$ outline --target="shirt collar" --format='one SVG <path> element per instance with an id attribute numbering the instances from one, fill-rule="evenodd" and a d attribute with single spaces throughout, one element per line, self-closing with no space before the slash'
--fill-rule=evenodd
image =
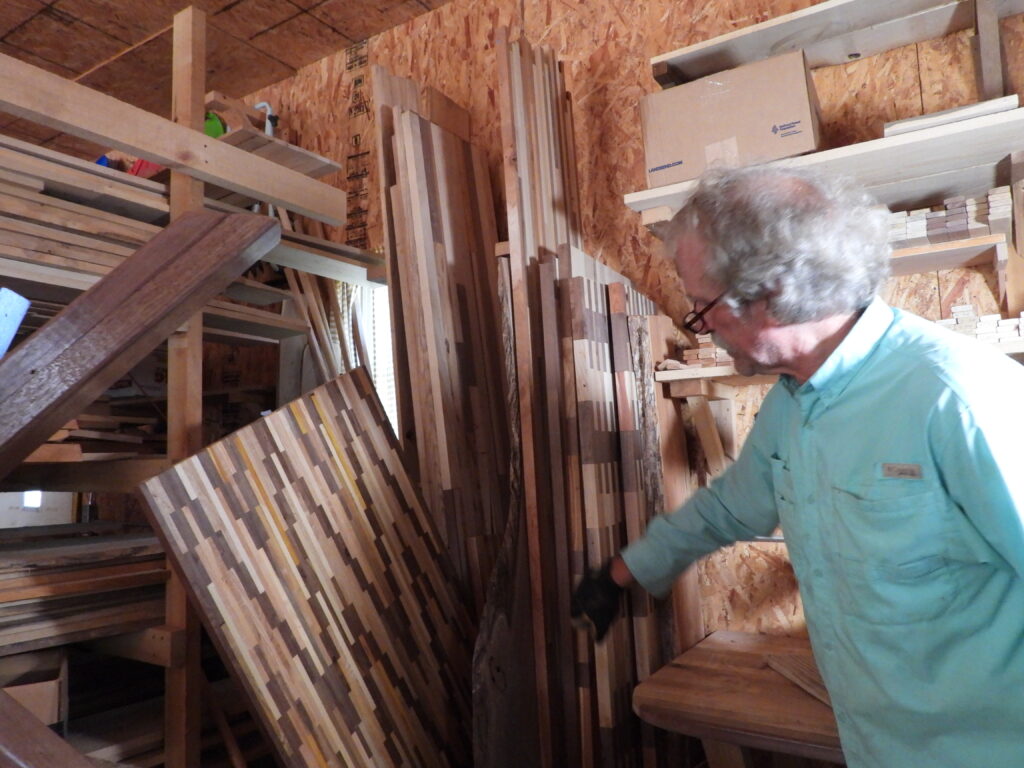
<path id="1" fill-rule="evenodd" d="M 839 396 L 860 369 L 894 320 L 894 310 L 879 297 L 875 297 L 865 309 L 857 321 L 837 347 L 812 376 L 801 386 L 797 386 L 795 380 L 787 376 L 787 387 L 793 395 L 815 394 L 828 403 Z"/>

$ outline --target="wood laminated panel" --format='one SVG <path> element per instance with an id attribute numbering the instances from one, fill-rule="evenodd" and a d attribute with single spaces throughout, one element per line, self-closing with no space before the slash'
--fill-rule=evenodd
<path id="1" fill-rule="evenodd" d="M 358 368 L 217 443 L 140 487 L 153 521 L 186 581 L 225 659 L 235 668 L 286 765 L 461 765 L 468 762 L 469 686 L 469 624 L 452 584 L 452 570 L 423 503 L 402 469 L 385 415 L 366 372 Z"/>
<path id="2" fill-rule="evenodd" d="M 0 443 L 0 477 L 8 473 L 17 463 L 67 421 L 77 415 L 115 380 L 162 341 L 174 329 L 273 246 L 279 236 L 276 222 L 251 214 L 226 215 L 195 211 L 164 230 L 88 291 L 69 305 L 61 314 L 0 361 Z"/>
<path id="3" fill-rule="evenodd" d="M 481 610 L 490 568 L 502 534 L 507 502 L 503 488 L 507 474 L 506 426 L 501 414 L 502 388 L 498 358 L 493 253 L 495 239 L 491 197 L 487 178 L 476 152 L 462 139 L 412 111 L 394 111 L 395 171 L 400 209 L 407 212 L 402 235 L 408 247 L 395 250 L 404 336 L 418 341 L 407 345 L 409 380 L 416 382 L 412 403 L 419 477 L 426 497 L 477 611 Z"/>
<path id="4" fill-rule="evenodd" d="M 509 259 L 508 255 L 497 258 L 497 286 L 509 437 L 509 508 L 503 540 L 495 562 L 474 650 L 472 679 L 474 734 L 474 765 L 496 768 L 538 764 L 540 749 L 538 741 L 537 712 L 531 625 L 533 610 L 531 602 L 529 561 L 522 501 L 522 468 L 519 445 L 520 432 L 515 344 Z"/>
<path id="5" fill-rule="evenodd" d="M 582 502 L 585 518 L 585 561 L 589 569 L 598 568 L 626 544 L 626 535 L 620 434 L 607 285 L 621 284 L 622 309 L 632 314 L 652 314 L 653 306 L 633 289 L 626 279 L 573 248 L 562 256 L 570 273 L 578 276 L 567 279 L 573 356 Z M 636 658 L 630 622 L 616 622 L 602 642 L 593 645 L 598 729 L 597 765 L 625 765 L 637 755 L 636 721 L 629 710 L 629 694 L 636 680 Z M 631 486 L 636 479 L 634 471 L 630 474 Z"/>

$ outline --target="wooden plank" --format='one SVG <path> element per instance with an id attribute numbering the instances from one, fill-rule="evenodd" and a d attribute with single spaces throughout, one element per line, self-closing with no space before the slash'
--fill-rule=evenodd
<path id="1" fill-rule="evenodd" d="M 168 213 L 167 197 L 159 193 L 135 188 L 116 179 L 96 175 L 90 170 L 84 170 L 55 163 L 49 158 L 41 158 L 0 146 L 0 167 L 12 170 L 43 182 L 45 193 L 102 210 L 148 222 L 165 219 Z"/>
<path id="2" fill-rule="evenodd" d="M 523 502 L 530 577 L 534 662 L 539 738 L 539 766 L 549 768 L 554 764 L 551 722 L 552 707 L 547 655 L 547 632 L 543 613 L 544 587 L 541 577 L 542 562 L 539 519 L 538 466 L 535 426 L 535 386 L 532 345 L 533 333 L 529 310 L 529 289 L 527 283 L 527 265 L 538 259 L 533 224 L 532 201 L 526 197 L 531 188 L 529 145 L 523 122 L 523 86 L 519 70 L 522 56 L 518 44 L 509 42 L 507 28 L 500 28 L 496 37 L 503 159 L 509 236 L 511 286 L 521 438 L 521 455 L 523 478 Z"/>
<path id="3" fill-rule="evenodd" d="M 219 142 L 209 142 L 199 133 L 20 61 L 1 54 L 0 64 L 7 74 L 0 89 L 0 106 L 5 111 L 79 137 L 128 152 L 211 183 L 282 206 L 289 210 L 336 225 L 345 224 L 345 192 L 318 183 L 302 175 Z"/>
<path id="4" fill-rule="evenodd" d="M 1016 109 L 815 153 L 771 163 L 780 167 L 813 168 L 823 173 L 849 176 L 864 185 L 881 203 L 896 209 L 910 209 L 938 202 L 954 194 L 978 194 L 1009 181 L 998 173 L 1008 155 L 1017 150 L 1021 133 L 1024 129 L 1024 109 Z M 658 208 L 675 213 L 697 183 L 691 180 L 654 189 L 627 194 L 624 199 L 627 206 L 636 211 Z"/>
<path id="5" fill-rule="evenodd" d="M 194 211 L 168 227 L 26 341 L 0 361 L 0 444 L 0 477 L 6 474 L 28 453 L 91 403 L 103 390 L 191 314 L 270 248 L 277 237 L 277 224 L 264 217 L 245 214 L 230 216 Z"/>
<path id="6" fill-rule="evenodd" d="M 651 59 L 657 79 L 664 86 L 702 77 L 746 63 L 803 48 L 809 66 L 816 67 L 842 64 L 912 43 L 944 36 L 974 26 L 973 3 L 944 0 L 896 0 L 882 5 L 870 0 L 827 0 L 821 3 L 704 41 Z M 1001 17 L 1024 12 L 1024 4 L 1017 0 L 1003 0 L 996 4 L 996 14 Z"/>
<path id="7" fill-rule="evenodd" d="M 1024 150 L 1011 154 L 1012 198 L 1014 224 L 1013 229 L 1013 248 L 1008 255 L 1006 271 L 1006 310 L 1009 317 L 1019 316 L 1024 310 Z"/>
<path id="8" fill-rule="evenodd" d="M 588 568 L 595 569 L 621 550 L 625 543 L 622 537 L 623 518 L 617 417 L 615 413 L 614 380 L 611 363 L 607 298 L 603 285 L 583 277 L 570 279 L 573 347 L 576 381 L 577 414 L 582 475 L 583 504 L 586 520 L 586 556 Z M 618 765 L 632 755 L 639 742 L 630 731 L 634 726 L 628 704 L 629 692 L 635 683 L 631 630 L 628 622 L 615 622 L 603 641 L 594 647 L 600 755 L 601 764 Z"/>
<path id="9" fill-rule="evenodd" d="M 653 318 L 630 318 L 631 327 L 638 346 L 642 353 L 636 367 L 643 383 L 645 424 L 645 452 L 648 476 L 645 482 L 648 488 L 660 490 L 660 498 L 652 498 L 651 514 L 661 514 L 678 509 L 689 497 L 693 490 L 692 475 L 681 405 L 670 397 L 664 386 L 657 384 L 654 365 L 669 357 L 673 351 L 675 335 L 673 322 L 667 317 L 659 315 Z M 705 637 L 699 587 L 697 565 L 692 565 L 676 579 L 671 596 L 672 612 L 668 643 L 671 647 L 670 655 L 690 648 Z"/>
<path id="10" fill-rule="evenodd" d="M 831 706 L 831 699 L 812 656 L 787 654 L 770 654 L 765 657 L 767 665 L 811 695 L 826 705 Z"/>
<path id="11" fill-rule="evenodd" d="M 142 491 L 158 530 L 187 581 L 225 658 L 247 690 L 285 765 L 306 766 L 312 754 L 320 765 L 460 765 L 468 762 L 470 626 L 452 585 L 452 570 L 423 502 L 397 461 L 396 446 L 368 375 L 360 367 L 230 436 L 144 485 Z"/>
<path id="12" fill-rule="evenodd" d="M 635 379 L 628 318 L 627 289 L 623 283 L 611 283 L 606 286 L 609 317 L 609 332 L 611 347 L 611 362 L 614 379 L 614 402 L 620 448 L 619 463 L 624 522 L 627 543 L 643 537 L 651 511 L 642 477 L 641 410 L 637 383 Z M 662 663 L 654 601 L 648 593 L 634 591 L 630 596 L 630 617 L 632 622 L 634 671 L 638 682 L 647 679 Z M 657 766 L 654 730 L 649 724 L 642 724 L 641 757 L 644 766 Z"/>
<path id="13" fill-rule="evenodd" d="M 47 195 L 4 185 L 0 189 L 4 195 L 0 208 L 5 214 L 36 222 L 100 240 L 127 248 L 134 248 L 144 243 L 158 231 L 160 227 L 105 211 L 90 205 L 83 205 Z"/>
<path id="14" fill-rule="evenodd" d="M 93 764 L 68 744 L 4 691 L 0 691 L 0 716 L 5 724 L 5 737 L 0 744 L 0 757 L 3 763 L 20 768 L 42 768 L 59 765 L 68 768 L 92 768 Z"/>
<path id="15" fill-rule="evenodd" d="M 1006 234 L 996 234 L 962 240 L 898 249 L 892 253 L 891 272 L 894 276 L 907 275 L 927 271 L 988 264 L 997 265 L 1000 245 L 1005 248 L 1007 241 Z"/>
<path id="16" fill-rule="evenodd" d="M 1020 99 L 1016 93 L 991 99 L 974 104 L 949 109 L 886 123 L 883 126 L 883 136 L 886 137 L 928 128 L 977 117 L 1018 108 Z"/>
<path id="17" fill-rule="evenodd" d="M 0 491 L 21 491 L 44 488 L 54 491 L 81 491 L 131 493 L 139 483 L 166 469 L 171 463 L 166 457 L 159 456 L 148 458 L 138 458 L 83 464 L 65 464 L 59 465 L 45 464 L 23 465 L 14 470 L 0 481 Z"/>
<path id="18" fill-rule="evenodd" d="M 532 617 L 528 548 L 526 542 L 522 499 L 522 466 L 519 453 L 520 434 L 516 361 L 509 260 L 507 255 L 498 258 L 496 293 L 499 305 L 509 440 L 509 509 L 505 534 L 496 562 L 480 622 L 473 660 L 474 765 L 499 766 L 536 765 L 539 752 L 535 684 L 533 676 L 526 674 L 507 674 L 508 670 L 526 669 L 533 663 L 533 636 L 529 628 Z"/>
<path id="19" fill-rule="evenodd" d="M 975 12 L 975 38 L 974 42 L 976 46 L 978 91 L 979 97 L 984 100 L 996 99 L 1004 96 L 1003 62 L 1000 46 L 1000 34 L 998 10 L 996 0 L 974 0 Z"/>
<path id="20" fill-rule="evenodd" d="M 415 109 L 417 105 L 414 90 L 405 85 L 411 81 L 393 76 L 380 65 L 371 66 L 373 97 L 376 113 L 375 145 L 378 159 L 386 276 L 389 292 L 389 306 L 393 336 L 393 356 L 398 424 L 397 431 L 404 450 L 411 454 L 410 442 L 413 435 L 413 403 L 410 390 L 411 380 L 402 304 L 402 295 L 396 249 L 397 225 L 394 219 L 394 208 L 391 201 L 391 188 L 397 183 L 397 168 L 395 154 L 392 149 L 396 108 Z"/>
<path id="21" fill-rule="evenodd" d="M 571 559 L 570 506 L 566 495 L 575 488 L 567 488 L 562 421 L 565 410 L 562 391 L 563 375 L 562 347 L 557 302 L 557 265 L 554 254 L 545 254 L 543 262 L 537 266 L 540 329 L 543 342 L 540 358 L 540 374 L 543 378 L 546 452 L 551 480 L 549 502 L 551 514 L 544 527 L 551 533 L 544 537 L 546 566 L 550 575 L 550 584 L 546 592 L 549 624 L 552 628 L 552 666 L 555 694 L 561 699 L 559 720 L 554 723 L 563 733 L 564 744 L 561 749 L 563 764 L 579 765 L 581 760 L 578 690 L 580 686 L 575 665 L 575 637 L 563 619 L 571 613 L 571 587 L 574 582 Z"/>

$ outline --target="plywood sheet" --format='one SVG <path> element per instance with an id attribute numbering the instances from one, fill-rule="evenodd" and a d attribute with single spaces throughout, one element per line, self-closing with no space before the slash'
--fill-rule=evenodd
<path id="1" fill-rule="evenodd" d="M 221 441 L 141 486 L 154 522 L 188 584 L 213 636 L 243 683 L 285 763 L 290 766 L 403 765 L 444 766 L 468 763 L 469 627 L 464 611 L 452 588 L 451 569 L 420 497 L 403 471 L 385 416 L 366 371 L 358 368 Z"/>
<path id="2" fill-rule="evenodd" d="M 963 31 L 936 40 L 923 42 L 917 45 L 920 72 L 922 115 L 975 103 L 979 98 L 975 73 L 975 63 L 971 44 L 977 39 L 968 31 Z"/>
<path id="3" fill-rule="evenodd" d="M 811 72 L 821 107 L 821 124 L 825 148 L 839 147 L 882 137 L 884 123 L 922 114 L 917 49 L 915 45 L 908 45 L 852 63 L 818 69 Z"/>

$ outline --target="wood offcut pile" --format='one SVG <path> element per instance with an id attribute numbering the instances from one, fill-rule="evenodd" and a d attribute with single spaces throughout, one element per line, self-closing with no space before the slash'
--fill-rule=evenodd
<path id="1" fill-rule="evenodd" d="M 7 655 L 119 634 L 163 623 L 164 617 L 163 585 L 168 575 L 162 548 L 152 531 L 107 523 L 84 524 L 20 528 L 0 530 L 0 655 Z"/>

